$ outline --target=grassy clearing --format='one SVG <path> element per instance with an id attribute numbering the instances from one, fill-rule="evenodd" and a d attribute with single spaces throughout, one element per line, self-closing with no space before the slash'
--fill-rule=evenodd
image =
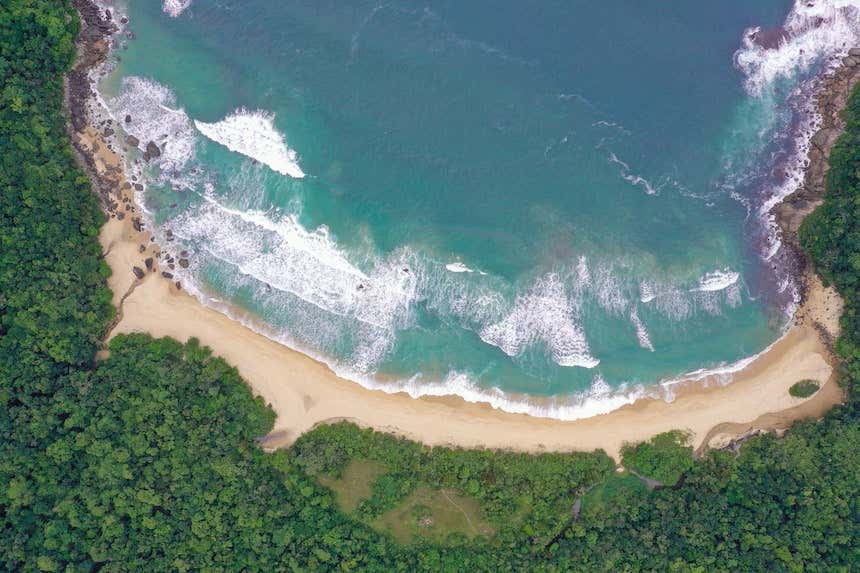
<path id="1" fill-rule="evenodd" d="M 626 471 L 612 476 L 602 483 L 594 487 L 583 496 L 581 510 L 582 514 L 589 514 L 600 513 L 606 510 L 608 506 L 617 501 L 622 501 L 634 495 L 640 495 L 647 492 L 647 486 L 636 476 Z"/>
<path id="2" fill-rule="evenodd" d="M 466 497 L 447 490 L 434 490 L 425 486 L 420 486 L 396 507 L 375 520 L 372 525 L 379 530 L 389 533 L 403 544 L 420 541 L 429 541 L 435 543 L 454 543 L 479 536 L 490 537 L 495 533 L 494 529 L 480 518 L 480 505 L 475 499 Z"/>
<path id="3" fill-rule="evenodd" d="M 789 394 L 794 397 L 799 398 L 806 398 L 811 396 L 817 392 L 821 387 L 818 381 L 806 379 L 808 380 L 803 380 L 792 385 L 789 389 Z"/>
<path id="4" fill-rule="evenodd" d="M 348 513 L 354 511 L 360 502 L 370 498 L 372 485 L 378 477 L 385 473 L 385 469 L 375 462 L 361 459 L 352 459 L 339 479 L 324 475 L 317 475 L 318 481 L 335 492 L 339 508 Z"/>

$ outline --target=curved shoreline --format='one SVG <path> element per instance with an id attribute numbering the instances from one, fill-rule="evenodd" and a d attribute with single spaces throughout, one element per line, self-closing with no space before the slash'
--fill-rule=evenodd
<path id="1" fill-rule="evenodd" d="M 834 292 L 823 288 L 804 262 L 805 294 L 794 325 L 787 334 L 735 375 L 731 385 L 721 385 L 717 375 L 674 385 L 675 399 L 672 403 L 646 397 L 608 413 L 570 422 L 510 413 L 454 396 L 411 398 L 404 392 L 392 394 L 366 388 L 335 375 L 327 366 L 261 335 L 201 303 L 161 275 L 159 248 L 142 228 L 132 186 L 124 179 L 122 158 L 112 150 L 101 130 L 110 127 L 91 125 L 86 105 L 92 89 L 80 85 L 88 70 L 106 57 L 109 23 L 103 22 L 89 0 L 73 1 L 86 23 L 79 41 L 79 62 L 69 78 L 68 99 L 73 143 L 83 159 L 111 217 L 99 236 L 114 275 L 108 280 L 120 315 L 109 335 L 143 331 L 155 336 L 171 336 L 183 342 L 193 336 L 238 368 L 255 393 L 264 397 L 277 413 L 275 429 L 263 442 L 269 449 L 292 443 L 299 435 L 321 423 L 344 419 L 434 445 L 450 445 L 536 451 L 592 450 L 602 448 L 616 458 L 623 442 L 644 440 L 657 433 L 678 428 L 690 430 L 695 447 L 724 445 L 731 437 L 753 429 L 780 429 L 801 418 L 820 415 L 841 400 L 841 392 L 834 382 L 829 343 L 837 333 L 840 304 Z M 820 196 L 805 196 L 822 186 L 809 177 L 826 172 L 826 156 L 839 120 L 828 109 L 839 109 L 837 88 L 819 102 L 824 121 L 820 133 L 829 130 L 820 155 L 807 170 L 802 201 L 786 201 L 795 211 L 779 207 L 775 213 L 788 243 L 795 244 L 796 225 Z M 811 377 L 825 383 L 819 392 L 805 401 L 788 396 L 788 388 L 796 381 Z M 850 87 L 860 76 L 860 65 L 843 85 Z"/>

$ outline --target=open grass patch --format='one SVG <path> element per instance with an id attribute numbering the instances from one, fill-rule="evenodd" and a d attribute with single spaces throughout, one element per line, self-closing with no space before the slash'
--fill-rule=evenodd
<path id="1" fill-rule="evenodd" d="M 582 498 L 581 513 L 586 514 L 592 514 L 604 512 L 615 503 L 623 504 L 630 497 L 645 494 L 649 490 L 643 481 L 634 475 L 625 471 L 612 476 L 602 483 L 591 488 Z"/>
<path id="2" fill-rule="evenodd" d="M 820 383 L 814 380 L 806 379 L 792 385 L 789 389 L 789 394 L 794 397 L 799 398 L 806 398 L 811 396 L 817 392 L 820 388 Z"/>
<path id="3" fill-rule="evenodd" d="M 375 520 L 372 524 L 376 529 L 389 533 L 402 544 L 423 541 L 441 544 L 455 544 L 479 536 L 491 537 L 495 532 L 494 528 L 481 519 L 480 505 L 476 499 L 461 495 L 449 490 L 435 490 L 425 486 L 419 486 L 416 490 L 395 507 Z"/>
<path id="4" fill-rule="evenodd" d="M 318 481 L 335 492 L 339 507 L 346 512 L 353 512 L 361 501 L 369 499 L 371 495 L 373 483 L 385 472 L 385 468 L 373 461 L 361 459 L 352 459 L 344 470 L 340 478 L 336 478 L 322 474 L 317 475 Z"/>

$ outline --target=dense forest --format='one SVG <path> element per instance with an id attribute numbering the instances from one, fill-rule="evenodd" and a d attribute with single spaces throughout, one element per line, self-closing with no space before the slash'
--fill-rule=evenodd
<path id="1" fill-rule="evenodd" d="M 273 412 L 250 392 L 235 370 L 197 344 L 137 335 L 114 338 L 107 360 L 94 360 L 113 312 L 96 235 L 104 219 L 85 173 L 77 166 L 68 142 L 63 107 L 63 75 L 73 63 L 78 20 L 67 0 L 6 0 L 0 4 L 0 402 L 0 570 L 7 571 L 791 571 L 858 571 L 860 564 L 860 413 L 852 382 L 860 376 L 860 91 L 856 89 L 844 114 L 848 127 L 833 151 L 825 204 L 803 226 L 801 239 L 822 276 L 837 287 L 847 302 L 839 346 L 849 398 L 820 421 L 796 424 L 782 439 L 767 435 L 749 439 L 738 452 L 712 452 L 694 462 L 682 433 L 671 433 L 625 449 L 624 466 L 660 484 L 620 471 L 604 452 L 534 455 L 427 447 L 344 423 L 323 427 L 302 437 L 293 448 L 267 455 L 254 442 L 273 426 Z"/>

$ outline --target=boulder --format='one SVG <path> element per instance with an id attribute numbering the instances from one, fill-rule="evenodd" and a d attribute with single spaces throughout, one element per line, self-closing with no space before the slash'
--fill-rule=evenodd
<path id="1" fill-rule="evenodd" d="M 152 159 L 157 158 L 161 156 L 161 149 L 153 141 L 149 141 L 146 145 L 143 155 L 143 159 L 148 162 Z"/>
<path id="2" fill-rule="evenodd" d="M 180 259 L 179 259 L 178 263 L 181 268 L 188 268 L 189 264 L 189 263 L 188 259 L 182 258 Z"/>
<path id="3" fill-rule="evenodd" d="M 140 268 L 137 266 L 133 266 L 133 270 L 132 268 L 134 274 L 137 279 L 143 279 L 145 275 L 144 271 Z"/>
<path id="4" fill-rule="evenodd" d="M 145 265 L 147 269 L 148 270 L 152 271 L 153 269 L 153 258 L 149 258 L 145 259 Z"/>
<path id="5" fill-rule="evenodd" d="M 140 143 L 138 138 L 132 135 L 128 135 L 125 140 L 127 144 L 133 147 L 138 147 L 139 143 Z"/>
<path id="6" fill-rule="evenodd" d="M 161 273 L 164 278 L 171 279 L 173 278 L 173 274 L 169 272 L 165 271 Z"/>

